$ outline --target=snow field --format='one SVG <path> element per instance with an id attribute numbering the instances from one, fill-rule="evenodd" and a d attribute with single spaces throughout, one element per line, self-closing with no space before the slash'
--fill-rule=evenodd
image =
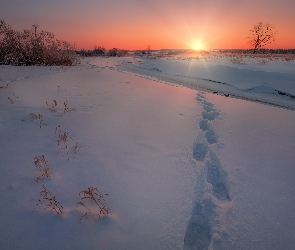
<path id="1" fill-rule="evenodd" d="M 213 61 L 203 68 L 206 80 L 192 78 L 187 61 L 167 60 L 158 61 L 135 58 L 97 58 L 86 60 L 80 66 L 70 68 L 22 67 L 4 66 L 0 68 L 1 77 L 0 100 L 1 175 L 0 188 L 0 248 L 7 249 L 227 249 L 291 249 L 295 247 L 294 220 L 295 203 L 293 197 L 295 191 L 294 148 L 294 134 L 295 120 L 294 111 L 231 98 L 231 94 L 239 93 L 241 98 L 247 99 L 249 91 L 233 89 L 233 83 L 250 84 L 256 76 L 238 78 L 234 75 L 245 66 L 250 73 L 255 74 L 256 65 L 230 65 L 222 59 Z M 98 219 L 94 216 L 79 220 L 85 212 L 79 205 L 79 192 L 91 186 L 96 187 L 104 194 L 109 194 L 104 199 L 113 214 Z M 59 215 L 38 205 L 42 182 L 63 206 L 63 214 Z M 290 96 L 256 92 L 253 100 L 286 107 L 294 102 Z M 34 157 L 43 155 L 49 162 L 51 177 L 36 183 L 38 172 L 34 164 Z M 188 89 L 180 84 L 187 85 L 187 78 L 199 89 L 211 89 L 223 81 L 232 84 L 218 90 L 219 95 Z M 284 64 L 270 62 L 271 68 L 286 74 L 291 87 L 293 80 L 293 71 Z M 278 79 L 268 82 L 269 77 L 265 68 L 258 73 L 272 89 L 280 89 L 281 83 Z M 67 132 L 69 137 L 67 150 L 57 143 L 56 131 Z M 57 103 L 57 111 L 50 110 L 50 105 L 55 108 L 54 99 Z M 258 82 L 252 85 L 257 89 L 263 86 Z M 215 74 L 217 78 L 208 77 L 208 72 Z M 230 94 L 228 98 L 220 93 Z M 74 148 L 76 141 L 79 148 Z"/>
<path id="2" fill-rule="evenodd" d="M 1 234 L 5 240 L 0 243 L 6 249 L 21 247 L 33 249 L 50 249 L 54 248 L 73 249 L 95 249 L 99 245 L 106 249 L 136 249 L 139 245 L 142 249 L 181 248 L 187 220 L 190 214 L 191 195 L 193 197 L 193 170 L 189 163 L 190 153 L 187 149 L 187 141 L 192 140 L 190 131 L 194 130 L 194 124 L 186 121 L 197 113 L 192 92 L 184 89 L 180 92 L 175 88 L 113 71 L 108 69 L 99 69 L 88 66 L 81 71 L 69 70 L 67 72 L 22 78 L 1 89 L 1 137 L 6 146 L 1 148 L 1 159 L 3 170 L 1 189 L 1 197 L 5 202 L 1 209 L 5 217 L 1 216 Z M 77 204 L 79 200 L 78 193 L 90 186 L 96 187 L 103 193 L 108 193 L 106 201 L 113 215 L 97 220 L 90 218 L 80 222 L 83 212 Z M 62 215 L 57 215 L 41 206 L 34 209 L 38 202 L 41 182 L 43 182 L 64 208 Z M 43 155 L 48 160 L 52 177 L 35 183 L 36 171 L 33 161 L 34 157 Z M 67 153 L 58 146 L 55 131 L 58 126 L 61 131 L 73 138 L 69 143 L 78 142 L 77 155 L 71 150 Z M 44 124 L 40 127 L 38 120 L 31 120 L 28 115 L 32 113 L 41 114 Z M 51 105 L 54 99 L 57 103 L 57 112 L 50 110 L 46 102 Z M 64 101 L 67 101 L 70 112 L 64 112 Z M 6 99 L 7 95 L 13 96 L 13 104 Z M 22 228 L 16 226 L 21 222 Z"/>
<path id="3" fill-rule="evenodd" d="M 133 60 L 127 59 L 121 59 L 117 69 L 129 71 L 139 74 L 151 76 L 161 81 L 171 82 L 185 86 L 192 89 L 202 90 L 220 95 L 230 96 L 236 98 L 248 100 L 289 109 L 294 109 L 295 91 L 295 80 L 294 61 L 271 61 L 264 64 L 249 59 L 241 63 L 234 63 L 226 58 L 203 58 L 186 60 L 174 58 L 170 59 L 163 58 L 157 59 L 135 58 Z M 93 60 L 92 63 L 97 64 L 99 60 Z"/>

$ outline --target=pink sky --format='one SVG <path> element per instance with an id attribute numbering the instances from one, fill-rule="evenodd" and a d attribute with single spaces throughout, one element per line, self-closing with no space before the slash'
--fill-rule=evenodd
<path id="1" fill-rule="evenodd" d="M 277 29 L 276 41 L 269 45 L 268 48 L 295 48 L 295 34 L 294 30 L 295 20 L 295 0 L 241 0 L 237 1 L 229 0 L 146 0 L 49 0 L 5 0 L 0 2 L 0 18 L 16 29 L 28 28 L 34 23 L 38 24 L 40 28 L 54 33 L 56 37 L 74 43 L 78 49 L 82 48 L 91 49 L 96 45 L 103 46 L 108 49 L 115 47 L 122 49 L 146 49 L 147 45 L 151 45 L 151 49 L 174 48 L 192 48 L 198 44 L 204 49 L 231 48 L 249 48 L 246 38 L 254 24 L 260 21 L 272 24 Z"/>

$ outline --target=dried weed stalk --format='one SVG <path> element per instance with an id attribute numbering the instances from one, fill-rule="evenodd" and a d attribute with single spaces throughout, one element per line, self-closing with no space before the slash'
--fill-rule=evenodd
<path id="1" fill-rule="evenodd" d="M 43 118 L 42 114 L 36 114 L 32 112 L 28 114 L 30 115 L 29 116 L 31 120 L 39 120 L 40 127 L 41 129 L 43 123 L 43 125 L 46 123 L 43 122 Z"/>
<path id="2" fill-rule="evenodd" d="M 67 112 L 71 111 L 70 110 L 68 104 L 68 103 L 66 100 L 64 103 L 64 113 Z"/>
<path id="3" fill-rule="evenodd" d="M 101 194 L 97 188 L 92 187 L 88 187 L 87 189 L 80 192 L 79 196 L 81 200 L 78 204 L 82 206 L 88 210 L 81 216 L 80 220 L 83 220 L 84 216 L 86 218 L 91 214 L 100 218 L 103 216 L 111 214 L 111 212 L 106 203 L 104 196 L 108 196 L 108 194 Z"/>
<path id="4" fill-rule="evenodd" d="M 46 101 L 46 105 L 49 107 L 50 110 L 57 112 L 57 107 L 58 109 L 57 105 L 57 101 L 55 100 L 54 99 L 52 105 L 49 105 Z"/>
<path id="5" fill-rule="evenodd" d="M 46 101 L 46 105 L 50 108 L 49 109 L 56 112 L 58 111 L 58 105 L 56 100 L 53 100 L 53 101 L 52 105 L 49 105 Z M 69 105 L 67 101 L 66 101 L 62 104 L 64 104 L 64 108 L 63 111 L 64 113 L 69 112 L 75 110 L 74 108 L 69 108 Z"/>
<path id="6" fill-rule="evenodd" d="M 11 104 L 15 103 L 9 96 L 8 99 L 9 100 Z"/>
<path id="7" fill-rule="evenodd" d="M 45 158 L 43 154 L 42 156 L 40 156 L 34 157 L 34 163 L 35 167 L 39 170 L 39 175 L 36 179 L 37 184 L 41 179 L 50 178 L 51 176 L 49 169 L 49 164 L 47 160 Z"/>
<path id="8" fill-rule="evenodd" d="M 74 152 L 75 156 L 77 153 L 78 147 L 78 143 L 76 142 L 74 146 L 72 148 Z"/>
<path id="9" fill-rule="evenodd" d="M 55 196 L 52 195 L 48 190 L 45 185 L 43 185 L 41 186 L 43 190 L 39 192 L 41 197 L 39 200 L 39 201 L 36 206 L 40 205 L 38 204 L 46 205 L 46 208 L 54 210 L 55 213 L 58 214 L 62 214 L 63 207 L 60 202 L 57 201 Z"/>
<path id="10" fill-rule="evenodd" d="M 69 150 L 72 148 L 74 152 L 75 156 L 77 154 L 78 144 L 76 141 L 75 144 L 72 146 L 68 144 L 70 144 L 69 139 L 71 139 L 71 141 L 74 141 L 72 137 L 71 138 L 67 132 L 63 132 L 61 131 L 61 127 L 62 126 L 58 125 L 55 130 L 55 138 L 57 138 L 57 141 L 59 149 L 67 150 L 66 151 L 66 153 L 69 161 Z M 58 155 L 58 152 L 57 153 Z"/>
<path id="11" fill-rule="evenodd" d="M 76 110 L 75 108 L 70 108 L 68 103 L 66 100 L 64 103 L 64 112 L 63 110 L 64 113 Z"/>

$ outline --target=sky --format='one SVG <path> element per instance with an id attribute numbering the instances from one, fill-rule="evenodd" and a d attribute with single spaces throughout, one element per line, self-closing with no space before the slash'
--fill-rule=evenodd
<path id="1" fill-rule="evenodd" d="M 95 46 L 102 46 L 108 49 L 115 47 L 121 49 L 146 49 L 149 44 L 152 49 L 192 49 L 198 46 L 202 49 L 224 49 L 249 48 L 247 37 L 251 28 L 260 21 L 273 25 L 277 32 L 275 41 L 266 48 L 295 48 L 295 17 L 294 13 L 295 5 L 294 0 L 195 0 L 60 0 L 0 0 L 0 18 L 17 30 L 29 29 L 32 24 L 38 24 L 40 28 L 54 33 L 57 38 L 73 43 L 77 49 L 91 49 Z"/>

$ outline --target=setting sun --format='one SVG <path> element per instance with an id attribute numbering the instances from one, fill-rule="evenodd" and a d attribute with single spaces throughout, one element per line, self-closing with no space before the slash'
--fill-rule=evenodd
<path id="1" fill-rule="evenodd" d="M 195 45 L 194 49 L 196 50 L 200 50 L 200 48 L 201 48 L 199 44 Z"/>

